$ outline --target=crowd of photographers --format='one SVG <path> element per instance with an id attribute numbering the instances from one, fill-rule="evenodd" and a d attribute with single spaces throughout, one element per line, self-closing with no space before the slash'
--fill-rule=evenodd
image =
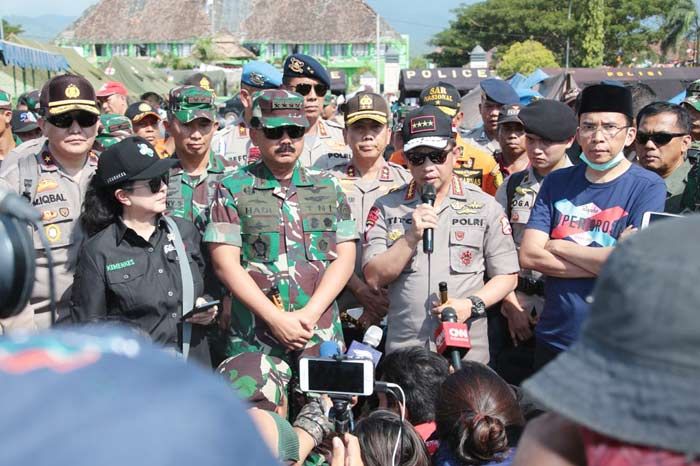
<path id="1" fill-rule="evenodd" d="M 10 95 L 0 89 L 0 187 L 2 212 L 36 222 L 27 243 L 35 255 L 36 278 L 29 301 L 3 313 L 0 372 L 20 375 L 40 367 L 70 373 L 97 362 L 88 356 L 73 366 L 51 356 L 41 363 L 21 355 L 29 346 L 21 332 L 111 323 L 130 329 L 131 338 L 147 338 L 173 355 L 214 371 L 247 405 L 247 415 L 271 453 L 282 463 L 337 466 L 436 465 L 700 465 L 700 405 L 697 400 L 700 322 L 697 315 L 698 218 L 672 219 L 640 233 L 652 214 L 690 214 L 700 203 L 700 167 L 697 162 L 700 116 L 700 83 L 693 83 L 682 106 L 657 101 L 643 90 L 604 81 L 558 100 L 536 99 L 525 103 L 505 80 L 483 80 L 479 110 L 484 126 L 463 134 L 461 96 L 454 86 L 440 81 L 425 88 L 416 107 L 388 103 L 382 95 L 364 90 L 344 98 L 341 106 L 330 92 L 329 72 L 312 57 L 295 53 L 284 62 L 282 73 L 267 63 L 252 62 L 244 66 L 239 96 L 218 111 L 206 75 L 171 90 L 166 101 L 152 94 L 130 104 L 123 84 L 112 81 L 96 91 L 86 79 L 73 75 L 54 76 L 40 91 L 22 95 L 14 112 Z"/>

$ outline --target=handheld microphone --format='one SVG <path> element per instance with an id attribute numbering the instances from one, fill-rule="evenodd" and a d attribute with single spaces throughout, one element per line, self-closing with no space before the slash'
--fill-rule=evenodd
<path id="1" fill-rule="evenodd" d="M 32 206 L 26 199 L 10 191 L 0 190 L 0 212 L 14 217 L 20 220 L 31 221 L 39 221 L 42 216 L 41 212 L 34 208 Z"/>
<path id="2" fill-rule="evenodd" d="M 435 332 L 435 341 L 438 352 L 446 357 L 449 357 L 455 370 L 461 369 L 461 360 L 471 347 L 467 324 L 457 322 L 457 314 L 453 308 L 448 307 L 443 310 L 441 322 Z"/>
<path id="3" fill-rule="evenodd" d="M 382 352 L 376 350 L 382 340 L 383 332 L 380 327 L 373 325 L 368 328 L 363 337 L 362 343 L 355 341 L 352 342 L 346 354 L 351 359 L 363 359 L 372 361 L 375 368 L 376 368 L 382 356 Z"/>
<path id="4" fill-rule="evenodd" d="M 435 187 L 431 184 L 425 184 L 422 189 L 421 199 L 423 203 L 429 204 L 430 206 L 434 206 L 436 197 Z M 423 249 L 424 253 L 429 254 L 433 253 L 433 239 L 434 233 L 432 228 L 426 228 L 423 232 Z"/>

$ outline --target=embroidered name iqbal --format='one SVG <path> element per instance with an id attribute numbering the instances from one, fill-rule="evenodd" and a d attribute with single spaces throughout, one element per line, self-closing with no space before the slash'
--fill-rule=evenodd
<path id="1" fill-rule="evenodd" d="M 128 260 L 117 263 L 107 265 L 106 268 L 107 271 L 114 271 L 122 269 L 131 266 L 135 265 L 135 261 L 132 259 L 128 259 Z"/>

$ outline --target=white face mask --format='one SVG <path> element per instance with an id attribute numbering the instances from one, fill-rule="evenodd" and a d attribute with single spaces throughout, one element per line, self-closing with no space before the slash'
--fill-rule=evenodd
<path id="1" fill-rule="evenodd" d="M 587 166 L 596 171 L 605 171 L 615 167 L 625 159 L 623 151 L 622 151 L 606 163 L 600 164 L 594 163 L 589 160 L 583 152 L 581 153 L 579 157 Z"/>

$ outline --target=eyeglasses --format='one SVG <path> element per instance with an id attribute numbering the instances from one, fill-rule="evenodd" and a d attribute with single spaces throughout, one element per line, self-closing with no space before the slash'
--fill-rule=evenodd
<path id="1" fill-rule="evenodd" d="M 434 164 L 441 165 L 446 161 L 448 155 L 452 148 L 442 150 L 438 150 L 431 152 L 414 152 L 412 151 L 404 153 L 411 164 L 415 166 L 419 166 L 423 164 L 428 157 Z"/>
<path id="2" fill-rule="evenodd" d="M 636 142 L 642 145 L 644 145 L 650 140 L 658 147 L 668 144 L 671 140 L 677 137 L 685 136 L 687 133 L 665 133 L 667 132 L 650 133 L 638 132 L 636 136 Z"/>
<path id="3" fill-rule="evenodd" d="M 320 83 L 315 85 L 307 84 L 298 84 L 294 86 L 294 90 L 301 95 L 304 96 L 308 95 L 311 91 L 312 87 L 315 91 L 316 96 L 325 96 L 329 88 L 324 84 Z"/>
<path id="4" fill-rule="evenodd" d="M 77 121 L 80 127 L 90 127 L 96 124 L 99 117 L 94 114 L 86 112 L 78 112 L 76 113 L 67 113 L 55 116 L 48 117 L 47 120 L 50 124 L 58 128 L 65 129 L 71 127 L 74 121 Z"/>
<path id="5" fill-rule="evenodd" d="M 282 138 L 285 132 L 289 137 L 293 139 L 297 139 L 303 136 L 305 132 L 305 128 L 301 126 L 287 125 L 273 128 L 263 127 L 262 126 L 262 130 L 266 138 L 274 140 Z"/>
<path id="6" fill-rule="evenodd" d="M 623 130 L 629 128 L 629 126 L 624 126 L 620 127 L 612 124 L 608 124 L 596 125 L 584 123 L 580 125 L 579 131 L 581 135 L 589 137 L 594 135 L 599 129 L 605 137 L 608 138 L 613 138 L 619 134 Z"/>
<path id="7" fill-rule="evenodd" d="M 139 185 L 142 186 L 149 186 L 151 193 L 155 194 L 159 192 L 163 184 L 168 185 L 169 179 L 169 174 L 165 174 L 158 177 L 153 178 L 147 181 L 147 185 Z M 134 187 L 135 188 L 140 186 L 132 186 L 132 191 Z"/>

